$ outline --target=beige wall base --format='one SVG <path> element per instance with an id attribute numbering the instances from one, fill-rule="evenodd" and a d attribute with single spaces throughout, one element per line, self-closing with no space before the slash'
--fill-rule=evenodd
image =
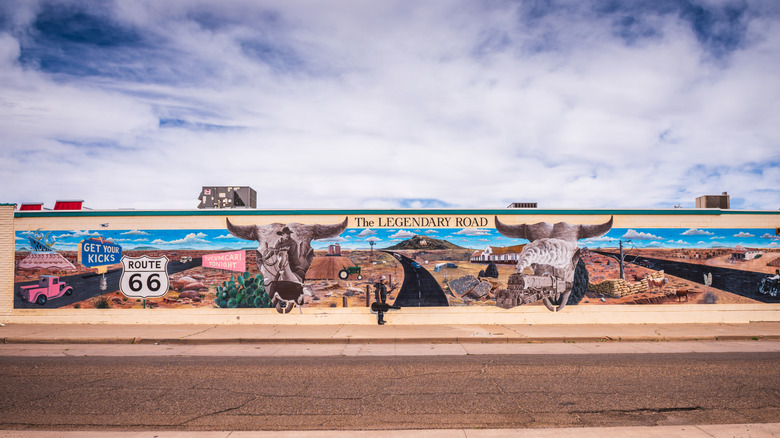
<path id="1" fill-rule="evenodd" d="M 541 306 L 521 307 L 507 310 L 491 307 L 407 308 L 387 313 L 385 319 L 389 324 L 408 325 L 426 324 L 479 325 L 504 324 L 656 324 L 780 322 L 780 304 L 740 304 L 724 305 L 681 304 L 679 305 L 569 306 L 561 312 L 554 313 Z M 209 324 L 220 325 L 243 324 L 293 325 L 376 324 L 376 316 L 366 308 L 332 308 L 322 309 L 304 308 L 301 314 L 296 307 L 290 314 L 279 314 L 273 309 L 248 309 L 232 310 L 216 309 L 172 309 L 122 310 L 74 309 L 31 310 L 17 309 L 9 316 L 0 316 L 3 323 L 35 324 Z"/>

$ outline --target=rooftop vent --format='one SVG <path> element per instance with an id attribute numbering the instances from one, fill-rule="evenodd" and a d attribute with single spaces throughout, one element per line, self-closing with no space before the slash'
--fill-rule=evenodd
<path id="1" fill-rule="evenodd" d="M 707 195 L 696 198 L 696 208 L 711 208 L 726 209 L 730 209 L 730 198 L 727 192 L 722 192 L 722 195 Z"/>

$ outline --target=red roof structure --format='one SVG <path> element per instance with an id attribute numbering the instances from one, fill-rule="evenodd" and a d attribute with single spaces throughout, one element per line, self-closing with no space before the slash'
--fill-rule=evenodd
<path id="1" fill-rule="evenodd" d="M 83 200 L 59 200 L 55 202 L 54 210 L 81 210 L 82 208 Z"/>
<path id="2" fill-rule="evenodd" d="M 43 203 L 22 203 L 19 209 L 21 211 L 39 211 L 43 210 Z"/>

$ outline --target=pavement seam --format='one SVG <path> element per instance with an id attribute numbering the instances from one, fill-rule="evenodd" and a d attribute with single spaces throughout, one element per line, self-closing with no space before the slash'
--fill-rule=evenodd
<path id="1" fill-rule="evenodd" d="M 566 337 L 562 336 L 513 338 L 509 337 L 456 337 L 452 338 L 434 337 L 411 337 L 353 338 L 303 338 L 299 337 L 291 338 L 220 338 L 202 339 L 182 338 L 96 337 L 89 338 L 85 337 L 71 338 L 67 337 L 49 338 L 21 336 L 21 337 L 3 337 L 3 344 L 154 344 L 205 345 L 230 343 L 251 344 L 413 344 L 421 343 L 430 344 L 505 344 L 544 343 L 548 344 L 565 343 L 600 343 L 647 342 L 748 341 L 780 340 L 780 335 L 742 335 L 720 335 L 708 336 L 671 336 L 660 339 L 646 336 L 623 336 L 615 338 L 606 335 L 598 336 Z"/>

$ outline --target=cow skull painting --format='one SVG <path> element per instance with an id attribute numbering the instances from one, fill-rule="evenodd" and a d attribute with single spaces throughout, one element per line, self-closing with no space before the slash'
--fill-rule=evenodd
<path id="1" fill-rule="evenodd" d="M 314 251 L 310 244 L 312 240 L 325 239 L 338 236 L 346 229 L 348 221 L 346 217 L 342 223 L 327 225 L 290 223 L 286 224 L 276 223 L 265 225 L 235 225 L 226 218 L 227 228 L 232 235 L 241 239 L 257 241 L 259 245 L 257 251 L 257 265 L 264 278 L 266 288 L 273 304 L 280 313 L 288 313 L 296 304 L 303 305 L 312 294 L 309 288 L 304 285 L 305 277 L 314 257 Z"/>
<path id="2" fill-rule="evenodd" d="M 496 216 L 495 221 L 497 231 L 506 237 L 530 240 L 520 253 L 515 273 L 509 278 L 509 289 L 501 290 L 497 296 L 497 305 L 506 308 L 541 299 L 550 311 L 562 310 L 566 306 L 574 285 L 575 270 L 580 260 L 580 250 L 577 245 L 577 240 L 602 236 L 612 228 L 613 218 L 603 224 L 595 225 L 575 225 L 563 222 L 554 224 L 546 223 L 508 225 L 503 223 Z M 526 275 L 522 273 L 527 268 L 533 269 L 533 275 Z M 558 303 L 556 308 L 552 302 Z"/>

